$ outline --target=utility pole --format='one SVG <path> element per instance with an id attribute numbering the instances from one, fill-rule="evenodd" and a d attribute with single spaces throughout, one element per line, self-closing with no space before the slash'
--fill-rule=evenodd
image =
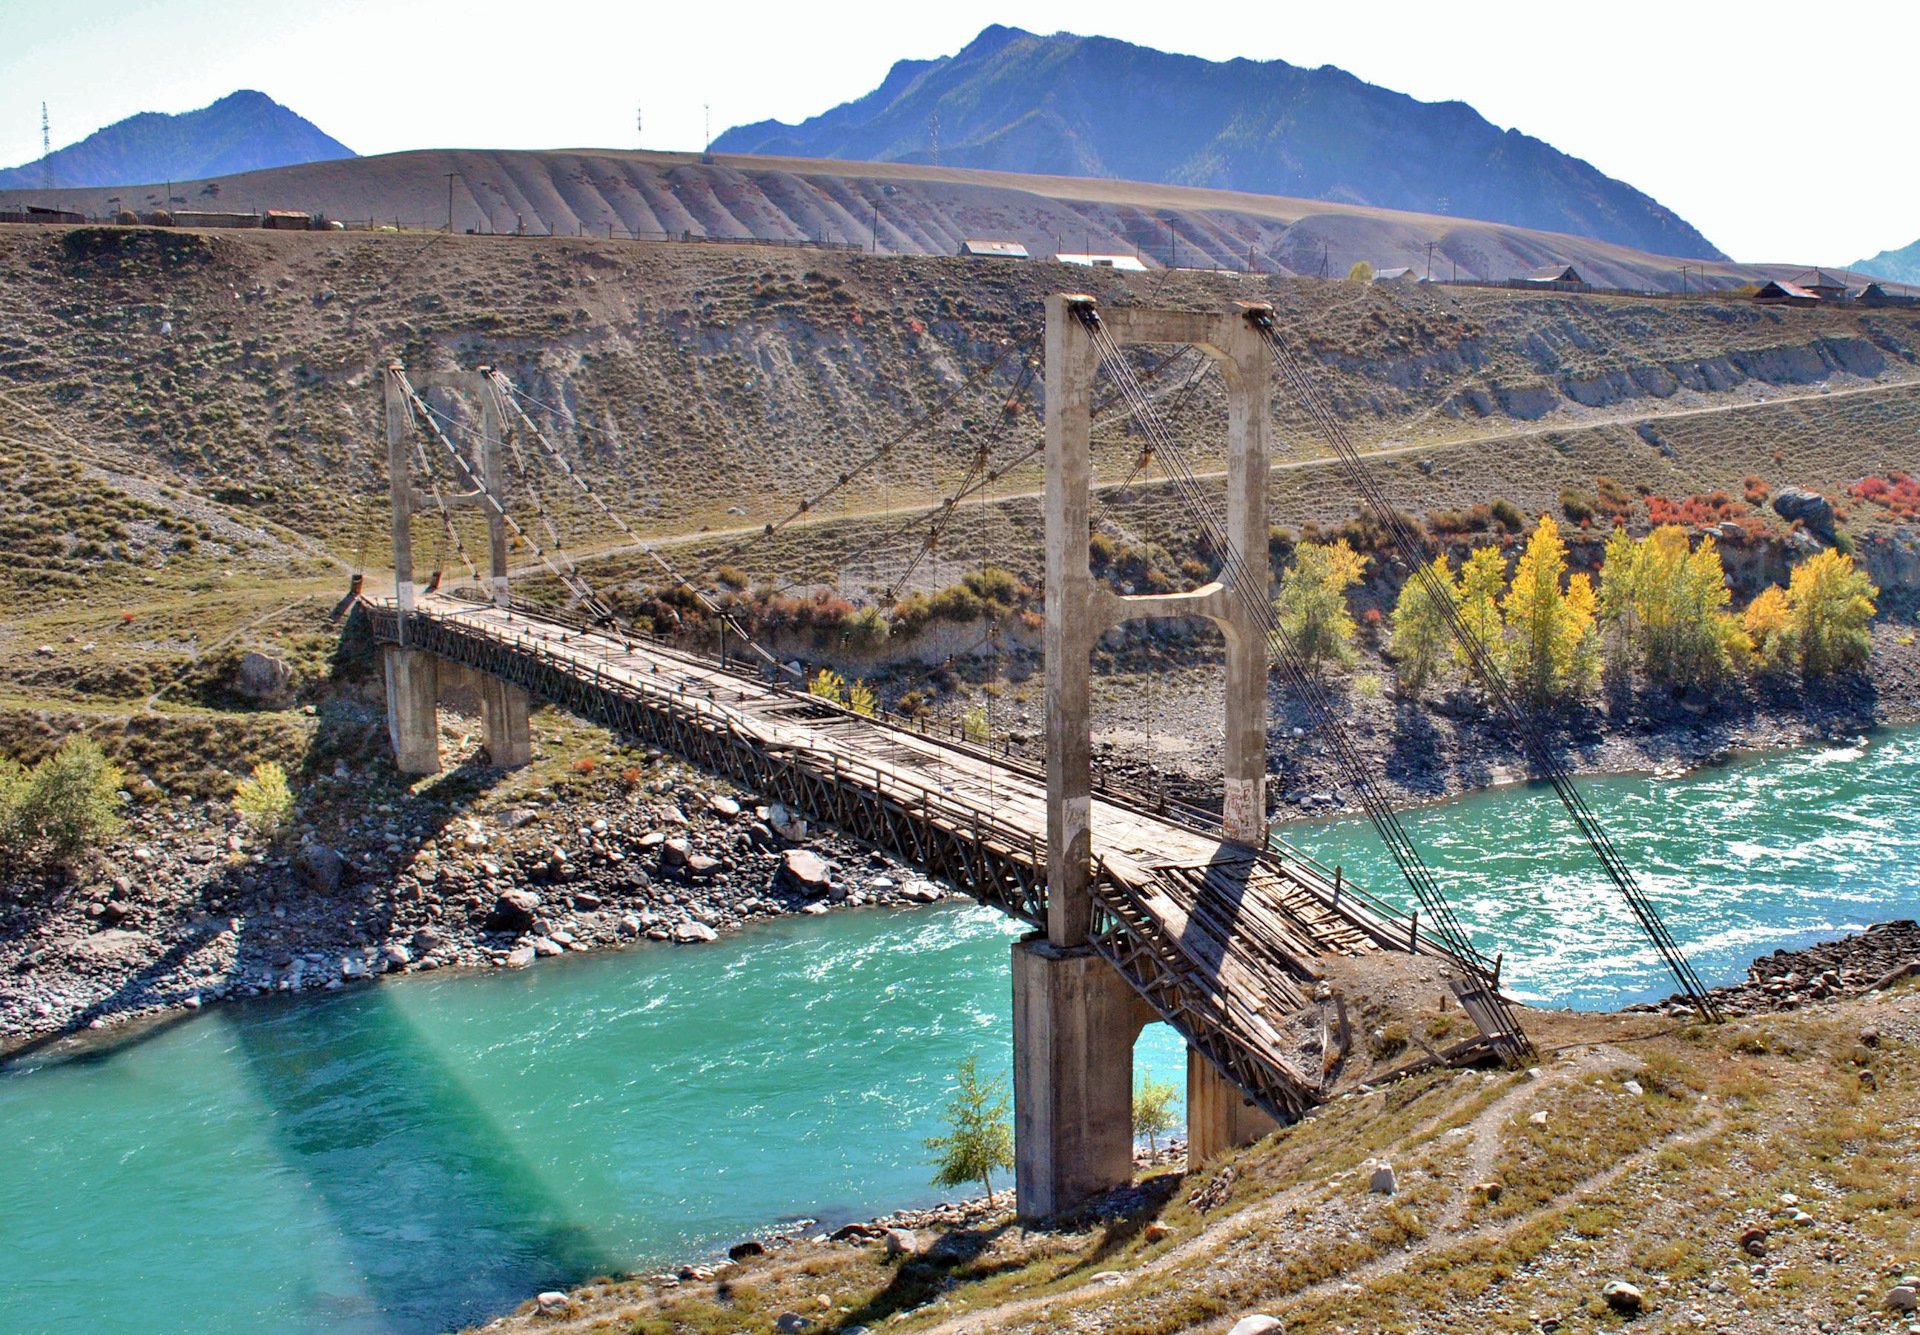
<path id="1" fill-rule="evenodd" d="M 1426 279 L 1430 282 L 1432 278 L 1431 263 L 1435 242 L 1430 240 L 1427 245 Z"/>
<path id="2" fill-rule="evenodd" d="M 449 236 L 453 233 L 453 182 L 460 174 L 456 172 L 445 173 L 447 181 L 447 216 L 446 231 Z"/>
<path id="3" fill-rule="evenodd" d="M 703 104 L 703 128 L 704 134 L 703 151 L 710 152 L 712 139 L 710 125 L 710 104 Z"/>
<path id="4" fill-rule="evenodd" d="M 878 232 L 878 200 L 871 201 L 872 207 L 871 241 L 870 246 L 872 253 L 877 254 Z"/>

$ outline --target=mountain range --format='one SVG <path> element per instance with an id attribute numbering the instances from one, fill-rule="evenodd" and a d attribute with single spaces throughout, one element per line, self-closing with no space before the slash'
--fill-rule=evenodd
<path id="1" fill-rule="evenodd" d="M 117 186 L 212 177 L 268 168 L 355 157 L 354 152 L 302 117 L 259 91 L 239 90 L 201 109 L 180 114 L 142 113 L 114 123 L 65 148 L 17 168 L 0 170 L 0 189 L 24 189 Z"/>
<path id="2" fill-rule="evenodd" d="M 1331 65 L 1308 70 L 1277 60 L 1212 62 L 1104 38 L 1058 33 L 1046 37 L 995 24 L 950 58 L 899 61 L 875 90 L 796 125 L 767 121 L 730 128 L 712 144 L 714 151 L 940 165 L 1209 187 L 1470 218 L 1596 238 L 1663 255 L 1719 260 L 1726 257 L 1692 226 L 1653 198 L 1532 136 L 1496 127 L 1463 102 L 1428 103 L 1370 84 Z"/>
<path id="3" fill-rule="evenodd" d="M 1885 250 L 1872 257 L 1857 261 L 1850 267 L 1868 274 L 1906 284 L 1920 284 L 1920 239 L 1902 248 Z"/>

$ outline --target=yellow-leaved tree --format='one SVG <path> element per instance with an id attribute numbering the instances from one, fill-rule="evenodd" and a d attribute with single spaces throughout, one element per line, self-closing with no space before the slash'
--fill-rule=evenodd
<path id="1" fill-rule="evenodd" d="M 1349 667 L 1355 659 L 1350 645 L 1356 626 L 1346 601 L 1346 589 L 1361 582 L 1368 557 L 1355 552 L 1344 539 L 1328 544 L 1305 543 L 1297 549 L 1294 564 L 1284 573 L 1273 608 L 1308 670 L 1317 672 L 1327 662 Z"/>
<path id="2" fill-rule="evenodd" d="M 1855 565 L 1851 557 L 1830 548 L 1821 551 L 1793 570 L 1787 596 L 1792 634 L 1804 676 L 1814 678 L 1864 665 L 1872 649 L 1868 625 L 1877 610 L 1873 600 L 1880 592 Z"/>
<path id="3" fill-rule="evenodd" d="M 1490 547 L 1476 548 L 1462 567 L 1455 588 L 1456 604 L 1465 627 L 1487 648 L 1496 662 L 1501 661 L 1504 636 L 1499 600 L 1506 584 L 1506 563 L 1498 550 Z M 1456 660 L 1463 666 L 1470 666 L 1471 660 L 1463 648 L 1455 646 Z"/>
<path id="4" fill-rule="evenodd" d="M 1583 690 L 1590 683 L 1597 660 L 1597 636 L 1594 623 L 1595 597 L 1586 574 L 1567 576 L 1566 548 L 1550 515 L 1543 515 L 1519 562 L 1500 609 L 1510 637 L 1505 648 L 1509 673 L 1515 685 L 1535 701 L 1548 702 Z"/>
<path id="5" fill-rule="evenodd" d="M 1731 598 L 1713 537 L 1704 537 L 1695 549 L 1685 527 L 1665 524 L 1636 542 L 1617 527 L 1607 543 L 1599 602 L 1602 619 L 1619 629 L 1630 653 L 1639 656 L 1650 678 L 1680 687 L 1720 680 L 1745 664 L 1752 644 L 1740 621 L 1724 611 Z"/>
<path id="6" fill-rule="evenodd" d="M 1772 584 L 1752 600 L 1743 614 L 1742 625 L 1752 647 L 1755 661 L 1766 670 L 1784 671 L 1793 665 L 1796 657 L 1796 639 L 1787 589 Z"/>
<path id="7" fill-rule="evenodd" d="M 1404 582 L 1392 614 L 1391 649 L 1395 660 L 1397 680 L 1402 690 L 1417 694 L 1441 664 L 1451 636 L 1443 609 L 1425 581 L 1415 574 Z M 1428 568 L 1439 598 L 1454 599 L 1453 578 L 1444 553 L 1436 554 Z"/>

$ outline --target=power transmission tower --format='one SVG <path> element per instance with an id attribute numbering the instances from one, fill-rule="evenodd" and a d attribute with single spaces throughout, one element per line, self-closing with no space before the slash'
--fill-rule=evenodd
<path id="1" fill-rule="evenodd" d="M 930 146 L 932 165 L 938 165 L 939 140 L 939 121 L 937 109 L 929 116 Z"/>
<path id="2" fill-rule="evenodd" d="M 636 108 L 636 148 L 643 148 L 643 108 Z"/>
<path id="3" fill-rule="evenodd" d="M 42 108 L 43 170 L 44 188 L 51 189 L 55 187 L 54 167 L 51 161 L 51 148 L 50 125 L 47 103 L 43 101 Z"/>

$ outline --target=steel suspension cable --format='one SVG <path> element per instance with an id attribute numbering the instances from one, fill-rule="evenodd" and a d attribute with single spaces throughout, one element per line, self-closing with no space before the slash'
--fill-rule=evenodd
<path id="1" fill-rule="evenodd" d="M 1348 481 L 1387 532 L 1425 594 L 1441 616 L 1501 715 L 1518 729 L 1530 762 L 1544 775 L 1685 996 L 1708 1019 L 1720 1018 L 1709 993 L 1628 866 L 1537 724 L 1533 712 L 1521 703 L 1488 644 L 1464 620 L 1451 590 L 1430 567 L 1422 544 L 1392 504 L 1341 424 L 1281 336 L 1270 315 L 1256 314 L 1253 318 L 1268 341 L 1274 363 L 1335 454 Z"/>
<path id="2" fill-rule="evenodd" d="M 687 590 L 709 614 L 731 630 L 770 667 L 789 676 L 797 676 L 753 638 L 732 614 L 717 604 L 683 575 L 648 542 L 642 539 L 625 519 L 610 507 L 541 430 L 517 400 L 521 398 L 502 372 L 492 371 L 493 382 L 503 391 L 504 400 L 553 462 L 593 504 L 650 558 L 677 585 Z"/>
<path id="3" fill-rule="evenodd" d="M 1345 729 L 1328 693 L 1306 665 L 1292 636 L 1265 595 L 1265 580 L 1255 580 L 1215 507 L 1200 486 L 1181 449 L 1134 378 L 1121 349 L 1090 306 L 1076 312 L 1085 323 L 1102 362 L 1117 385 L 1135 402 L 1140 420 L 1187 511 L 1220 561 L 1229 587 L 1250 618 L 1263 629 L 1270 652 L 1323 735 L 1402 874 L 1448 951 L 1465 967 L 1476 968 L 1477 950 Z M 1516 1056 L 1529 1046 L 1517 1019 L 1495 989 L 1488 988 L 1489 1001 L 1504 1032 L 1494 1040 L 1506 1056 Z"/>

